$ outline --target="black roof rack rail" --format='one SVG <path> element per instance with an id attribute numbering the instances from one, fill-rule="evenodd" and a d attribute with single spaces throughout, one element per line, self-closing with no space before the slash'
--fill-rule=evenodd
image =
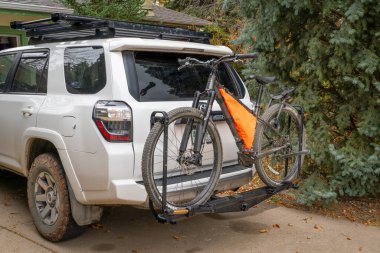
<path id="1" fill-rule="evenodd" d="M 172 40 L 187 41 L 208 44 L 210 43 L 210 34 L 205 32 L 199 32 L 194 30 L 181 28 L 134 22 L 95 18 L 62 13 L 53 13 L 50 18 L 24 22 L 22 21 L 14 21 L 10 23 L 11 28 L 16 29 L 21 29 L 26 31 L 26 35 L 30 38 L 29 44 L 35 44 L 71 40 L 95 39 L 104 38 L 131 37 L 150 39 L 157 39 Z"/>

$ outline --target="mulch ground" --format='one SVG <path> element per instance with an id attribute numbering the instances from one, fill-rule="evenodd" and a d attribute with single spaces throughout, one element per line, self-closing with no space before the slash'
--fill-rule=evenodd
<path id="1" fill-rule="evenodd" d="M 316 204 L 312 206 L 307 206 L 298 204 L 295 196 L 296 190 L 288 190 L 277 194 L 266 201 L 269 203 L 311 212 L 339 219 L 347 219 L 353 222 L 358 222 L 367 225 L 380 226 L 380 198 L 366 197 L 350 197 L 338 198 L 337 202 L 333 203 L 326 207 Z M 264 186 L 264 184 L 256 175 L 250 183 L 241 187 L 236 191 L 227 191 L 222 194 L 235 194 L 256 188 Z"/>
<path id="2" fill-rule="evenodd" d="M 351 198 L 353 197 L 338 198 L 337 202 L 331 204 L 327 207 L 323 207 L 318 205 L 308 206 L 302 205 L 296 202 L 294 195 L 285 192 L 277 195 L 275 199 L 270 200 L 278 205 L 281 205 L 289 208 L 293 208 L 312 212 L 331 217 L 341 219 L 347 219 L 353 222 L 358 222 L 363 224 L 368 225 L 380 226 L 380 198 L 363 197 Z"/>

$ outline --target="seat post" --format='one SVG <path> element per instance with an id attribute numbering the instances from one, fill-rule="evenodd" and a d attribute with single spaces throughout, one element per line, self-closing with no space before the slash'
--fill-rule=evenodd
<path id="1" fill-rule="evenodd" d="M 258 94 L 254 110 L 254 112 L 257 116 L 258 115 L 261 102 L 262 95 L 264 88 L 263 86 L 265 85 L 263 84 L 259 82 L 258 81 L 259 87 Z"/>

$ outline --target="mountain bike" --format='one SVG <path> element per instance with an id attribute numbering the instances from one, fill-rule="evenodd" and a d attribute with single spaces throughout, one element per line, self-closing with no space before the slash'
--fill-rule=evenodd
<path id="1" fill-rule="evenodd" d="M 197 91 L 194 96 L 192 107 L 183 107 L 175 109 L 167 113 L 161 111 L 162 117 L 156 117 L 157 111 L 152 114 L 152 127 L 145 143 L 142 160 L 142 172 L 144 183 L 149 197 L 155 207 L 160 207 L 164 205 L 172 211 L 205 203 L 214 194 L 222 169 L 222 143 L 217 128 L 211 117 L 214 102 L 217 101 L 239 149 L 238 156 L 239 163 L 247 167 L 255 167 L 261 180 L 269 186 L 276 187 L 297 178 L 306 153 L 303 123 L 303 112 L 287 103 L 294 88 L 285 89 L 281 94 L 272 95 L 268 108 L 262 115 L 258 116 L 261 105 L 261 100 L 265 85 L 274 81 L 273 77 L 250 76 L 259 84 L 259 90 L 255 105 L 252 110 L 245 105 L 217 81 L 218 66 L 223 63 L 255 58 L 257 54 L 237 54 L 223 56 L 218 59 L 212 59 L 203 61 L 193 58 L 179 59 L 179 70 L 186 68 L 205 67 L 211 70 L 207 82 L 206 89 L 202 92 Z"/>

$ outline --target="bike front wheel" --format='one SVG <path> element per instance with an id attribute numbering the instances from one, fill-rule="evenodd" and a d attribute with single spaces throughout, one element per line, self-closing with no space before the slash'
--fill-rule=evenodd
<path id="1" fill-rule="evenodd" d="M 203 116 L 201 111 L 197 109 L 184 107 L 173 110 L 168 113 L 169 121 L 168 127 L 167 176 L 167 200 L 166 207 L 173 210 L 201 204 L 205 203 L 213 194 L 219 179 L 222 167 L 222 146 L 219 134 L 214 123 L 210 120 L 208 123 L 204 139 L 203 140 L 200 153 L 201 157 L 200 161 L 194 162 L 195 155 L 193 150 L 195 133 L 199 128 L 203 121 Z M 162 208 L 163 145 L 164 141 L 164 126 L 161 122 L 156 122 L 148 136 L 144 148 L 142 160 L 142 174 L 146 190 L 150 199 L 156 208 Z M 185 152 L 180 152 L 179 148 L 184 135 L 186 125 L 188 121 L 193 121 Z"/>
<path id="2" fill-rule="evenodd" d="M 284 181 L 291 181 L 298 177 L 300 168 L 304 159 L 305 136 L 300 116 L 296 109 L 286 104 L 281 108 L 281 104 L 275 104 L 269 108 L 262 116 L 262 122 L 258 124 L 255 135 L 254 140 L 253 150 L 257 152 L 257 157 L 255 160 L 255 166 L 259 176 L 264 183 L 269 186 L 274 187 L 280 186 Z"/>

